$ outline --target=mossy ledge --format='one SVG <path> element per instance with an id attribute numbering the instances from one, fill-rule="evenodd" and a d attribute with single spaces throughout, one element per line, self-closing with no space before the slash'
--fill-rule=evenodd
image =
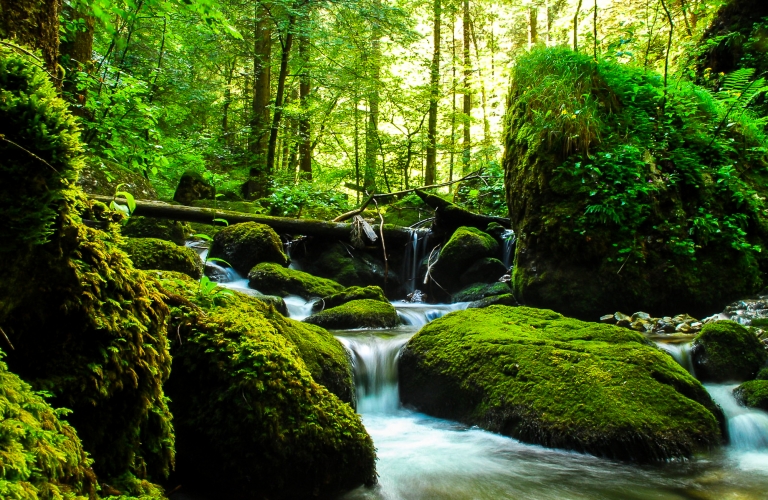
<path id="1" fill-rule="evenodd" d="M 348 302 L 312 315 L 305 319 L 305 322 L 332 329 L 379 328 L 392 328 L 400 323 L 399 317 L 394 307 L 390 303 L 372 299 L 362 299 Z"/>
<path id="2" fill-rule="evenodd" d="M 706 325 L 695 338 L 691 350 L 692 359 L 697 377 L 703 381 L 719 382 L 742 381 L 753 379 L 768 360 L 768 353 L 762 343 L 757 336 L 746 328 L 733 321 L 717 321 Z"/>
<path id="3" fill-rule="evenodd" d="M 343 365 L 338 372 L 351 385 L 348 361 L 341 345 L 325 331 L 284 318 L 257 299 L 240 294 L 202 299 L 196 292 L 195 283 L 179 273 L 157 272 L 172 307 L 172 329 L 179 337 L 171 340 L 174 359 L 172 376 L 166 385 L 175 419 L 178 457 L 177 468 L 180 479 L 215 497 L 276 499 L 326 497 L 361 484 L 376 483 L 375 452 L 372 441 L 354 410 L 313 378 L 329 380 L 322 367 L 339 361 Z"/>
<path id="4" fill-rule="evenodd" d="M 700 383 L 677 364 L 670 356 L 651 344 L 638 333 L 612 326 L 573 320 L 552 311 L 522 307 L 492 306 L 487 308 L 454 312 L 427 325 L 410 340 L 402 354 L 399 370 L 401 399 L 404 403 L 436 416 L 455 419 L 531 443 L 573 450 L 616 459 L 649 462 L 689 456 L 698 451 L 720 443 L 722 439 L 719 423 L 722 415 Z"/>
<path id="5" fill-rule="evenodd" d="M 283 296 L 292 295 L 298 295 L 306 299 L 329 296 L 343 291 L 346 287 L 332 280 L 318 277 L 305 272 L 282 267 L 280 264 L 264 262 L 253 267 L 248 274 L 249 286 L 265 294 Z"/>
<path id="6" fill-rule="evenodd" d="M 185 246 L 179 246 L 171 242 L 156 238 L 126 238 L 122 246 L 130 258 L 136 268 L 144 270 L 159 269 L 182 272 L 196 279 L 200 279 L 203 272 L 203 263 L 195 251 Z"/>
<path id="7" fill-rule="evenodd" d="M 740 404 L 749 407 L 761 409 L 768 412 L 768 380 L 753 380 L 743 383 L 734 390 L 734 395 Z"/>

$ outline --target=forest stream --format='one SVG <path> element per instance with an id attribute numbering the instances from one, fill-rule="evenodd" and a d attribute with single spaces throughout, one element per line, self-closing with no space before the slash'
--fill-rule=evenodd
<path id="1" fill-rule="evenodd" d="M 340 497 L 344 500 L 371 499 L 488 499 L 515 498 L 555 499 L 763 499 L 768 475 L 768 416 L 765 412 L 740 406 L 731 393 L 736 384 L 705 384 L 705 388 L 725 412 L 731 444 L 691 459 L 652 465 L 641 465 L 603 459 L 594 456 L 528 444 L 472 426 L 433 417 L 403 407 L 399 401 L 397 365 L 401 349 L 423 325 L 452 311 L 463 309 L 467 304 L 415 304 L 399 301 L 393 303 L 405 325 L 391 329 L 369 330 L 342 330 L 333 332 L 352 355 L 359 413 L 377 448 L 379 484 L 371 488 L 361 487 Z M 656 340 L 657 344 L 690 372 L 689 343 L 673 344 Z M 294 296 L 285 299 L 291 317 L 301 321 L 311 313 L 311 303 Z M 247 281 L 234 274 L 226 287 L 246 292 Z"/>

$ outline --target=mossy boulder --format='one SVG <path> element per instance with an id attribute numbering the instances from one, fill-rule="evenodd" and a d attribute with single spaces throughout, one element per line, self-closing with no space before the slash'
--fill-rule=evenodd
<path id="1" fill-rule="evenodd" d="M 165 335 L 168 310 L 154 283 L 132 265 L 126 254 L 118 248 L 122 239 L 114 222 L 122 217 L 102 204 L 88 201 L 73 182 L 82 166 L 82 147 L 75 122 L 37 61 L 2 48 L 0 54 L 0 133 L 7 141 L 0 141 L 0 217 L 4 222 L 0 227 L 0 256 L 5 264 L 0 269 L 0 323 L 14 349 L 7 354 L 7 366 L 35 389 L 53 394 L 52 404 L 73 410 L 67 421 L 76 429 L 84 448 L 94 460 L 94 469 L 102 481 L 133 473 L 140 479 L 165 477 L 173 464 L 173 430 L 163 390 L 171 362 Z M 82 224 L 83 213 L 107 230 L 98 231 Z"/>
<path id="2" fill-rule="evenodd" d="M 366 286 L 364 287 L 352 286 L 332 295 L 322 298 L 313 304 L 313 311 L 318 311 L 335 307 L 354 300 L 369 299 L 389 303 L 382 289 L 377 286 Z"/>
<path id="3" fill-rule="evenodd" d="M 396 310 L 390 303 L 371 299 L 361 299 L 345 303 L 341 305 L 324 310 L 307 317 L 304 321 L 308 323 L 331 329 L 383 328 L 391 328 L 401 323 Z"/>
<path id="4" fill-rule="evenodd" d="M 264 262 L 272 262 L 284 266 L 288 265 L 289 260 L 283 250 L 283 246 L 280 238 L 274 230 L 266 225 L 253 222 L 247 222 L 232 225 L 216 233 L 208 255 L 212 257 L 224 259 L 239 273 L 244 276 L 257 264 Z"/>
<path id="5" fill-rule="evenodd" d="M 215 188 L 207 181 L 203 177 L 200 173 L 192 171 L 188 171 L 183 173 L 179 180 L 177 187 L 174 193 L 173 200 L 183 205 L 192 205 L 194 201 L 202 199 L 214 199 L 215 195 Z"/>
<path id="6" fill-rule="evenodd" d="M 101 158 L 95 161 L 88 161 L 81 171 L 76 183 L 85 193 L 107 196 L 114 196 L 117 191 L 126 191 L 132 194 L 136 199 L 157 200 L 158 194 L 149 179 L 140 172 L 117 163 Z"/>
<path id="7" fill-rule="evenodd" d="M 459 282 L 464 286 L 476 283 L 493 283 L 499 280 L 503 275 L 507 273 L 507 269 L 501 261 L 492 257 L 486 257 L 475 262 L 465 271 L 460 275 Z"/>
<path id="8" fill-rule="evenodd" d="M 349 358 L 340 343 L 324 330 L 285 318 L 254 298 L 237 293 L 210 301 L 202 300 L 194 291 L 194 284 L 180 274 L 160 273 L 176 323 L 170 325 L 182 340 L 173 342 L 173 375 L 167 385 L 177 428 L 178 472 L 182 479 L 204 493 L 231 498 L 292 498 L 329 497 L 341 490 L 376 482 L 374 446 L 359 417 L 350 406 L 317 381 L 322 378 L 331 386 L 326 370 L 337 373 L 351 389 L 351 376 Z"/>
<path id="9" fill-rule="evenodd" d="M 345 286 L 358 286 L 362 287 L 373 285 L 386 289 L 388 284 L 397 287 L 397 278 L 394 273 L 385 274 L 385 265 L 378 259 L 363 251 L 348 248 L 340 243 L 335 243 L 323 251 L 316 257 L 309 257 L 305 263 L 306 271 L 315 275 L 333 280 Z"/>
<path id="10" fill-rule="evenodd" d="M 741 404 L 748 407 L 757 408 L 768 412 L 768 380 L 751 380 L 744 383 L 734 389 L 734 395 L 737 400 Z"/>
<path id="11" fill-rule="evenodd" d="M 97 487 L 96 476 L 91 469 L 91 463 L 75 431 L 63 418 L 68 411 L 54 409 L 36 392 L 16 375 L 8 371 L 6 364 L 0 361 L 0 463 L 0 497 L 9 499 L 30 500 L 62 498 L 82 500 L 95 498 Z"/>
<path id="12" fill-rule="evenodd" d="M 488 283 L 475 283 L 466 287 L 452 296 L 452 302 L 465 302 L 478 301 L 490 297 L 510 294 L 511 289 L 508 283 L 502 282 Z"/>
<path id="13" fill-rule="evenodd" d="M 468 304 L 467 308 L 482 308 L 494 305 L 518 306 L 519 304 L 513 294 L 509 293 L 489 296 L 478 300 L 473 301 Z"/>
<path id="14" fill-rule="evenodd" d="M 456 230 L 440 252 L 439 259 L 432 269 L 432 274 L 437 283 L 448 291 L 457 291 L 461 286 L 460 276 L 479 260 L 490 257 L 495 257 L 499 251 L 499 244 L 493 237 L 473 227 L 462 226 Z"/>
<path id="15" fill-rule="evenodd" d="M 399 366 L 400 393 L 403 403 L 435 416 L 455 419 L 528 442 L 589 453 L 600 456 L 644 462 L 691 456 L 695 452 L 720 443 L 719 410 L 701 384 L 664 352 L 636 332 L 613 326 L 578 321 L 551 311 L 522 307 L 491 306 L 487 308 L 453 312 L 426 325 L 406 344 Z"/>
<path id="16" fill-rule="evenodd" d="M 121 230 L 122 234 L 129 237 L 138 238 L 155 238 L 173 242 L 178 245 L 184 245 L 187 239 L 193 232 L 191 226 L 187 223 L 165 219 L 154 218 L 138 216 L 131 216 L 125 222 Z"/>
<path id="17" fill-rule="evenodd" d="M 513 71 L 506 122 L 504 163 L 507 200 L 513 229 L 518 237 L 512 278 L 515 295 L 524 303 L 587 319 L 596 319 L 606 310 L 647 310 L 659 316 L 685 312 L 702 317 L 734 300 L 760 291 L 766 264 L 765 246 L 768 241 L 768 213 L 765 209 L 768 181 L 764 152 L 768 143 L 761 126 L 746 112 L 727 122 L 734 125 L 720 127 L 730 109 L 709 93 L 685 81 L 665 89 L 663 78 L 655 73 L 593 58 L 561 48 L 535 49 L 518 60 Z M 667 113 L 663 124 L 659 124 L 659 109 Z"/>
<path id="18" fill-rule="evenodd" d="M 182 272 L 196 279 L 200 279 L 203 271 L 203 264 L 197 253 L 191 248 L 177 245 L 171 242 L 155 238 L 126 238 L 122 247 L 131 259 L 136 269 L 149 270 L 157 269 Z"/>
<path id="19" fill-rule="evenodd" d="M 717 321 L 705 325 L 695 338 L 691 350 L 691 354 L 696 375 L 701 381 L 718 382 L 743 381 L 753 379 L 768 360 L 768 352 L 753 332 L 733 321 Z"/>
<path id="20" fill-rule="evenodd" d="M 333 280 L 317 277 L 305 272 L 282 267 L 278 264 L 265 262 L 255 266 L 248 274 L 249 286 L 265 294 L 274 295 L 284 297 L 288 295 L 298 295 L 307 300 L 313 298 L 330 296 L 343 291 L 345 287 Z"/>

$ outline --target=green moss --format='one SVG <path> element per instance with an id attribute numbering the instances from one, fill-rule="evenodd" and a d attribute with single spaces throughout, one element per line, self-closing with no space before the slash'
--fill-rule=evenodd
<path id="1" fill-rule="evenodd" d="M 264 262 L 273 262 L 284 266 L 288 265 L 289 259 L 283 251 L 283 246 L 280 238 L 274 230 L 267 225 L 250 222 L 230 226 L 217 232 L 210 250 L 210 256 L 225 259 L 240 275 L 245 275 L 257 264 Z"/>
<path id="2" fill-rule="evenodd" d="M 438 283 L 449 291 L 457 291 L 460 287 L 460 276 L 478 260 L 488 257 L 495 257 L 499 250 L 499 244 L 493 237 L 473 227 L 462 226 L 455 231 L 440 253 L 439 259 L 433 269 L 433 276 Z"/>
<path id="3" fill-rule="evenodd" d="M 94 461 L 94 469 L 104 481 L 131 472 L 141 478 L 166 476 L 173 462 L 173 437 L 171 423 L 163 413 L 164 397 L 162 385 L 171 370 L 165 335 L 167 309 L 153 282 L 136 269 L 119 247 L 121 240 L 114 221 L 121 218 L 102 204 L 90 202 L 71 184 L 82 163 L 76 124 L 36 63 L 1 49 L 0 54 L 0 101 L 4 119 L 0 127 L 2 135 L 25 149 L 2 142 L 3 161 L 0 167 L 0 218 L 11 222 L 2 226 L 4 266 L 0 270 L 0 324 L 15 348 L 7 357 L 8 367 L 34 387 L 54 395 L 53 404 L 74 410 L 69 419 Z M 106 231 L 98 231 L 82 225 L 81 213 L 104 224 Z M 19 208 L 40 220 L 20 228 Z M 165 419 L 160 426 L 155 418 Z"/>
<path id="4" fill-rule="evenodd" d="M 756 377 L 756 379 L 761 380 L 768 380 L 768 367 L 761 369 L 758 373 Z"/>
<path id="5" fill-rule="evenodd" d="M 477 301 L 489 297 L 510 294 L 511 289 L 507 283 L 502 282 L 490 283 L 492 284 L 480 283 L 475 283 L 465 288 L 453 295 L 452 301 L 454 302 Z"/>
<path id="6" fill-rule="evenodd" d="M 703 381 L 725 382 L 730 381 L 742 381 L 752 379 L 768 360 L 768 353 L 762 343 L 758 340 L 757 336 L 742 326 L 732 321 L 717 321 L 705 325 L 699 334 L 695 337 L 691 351 L 693 361 L 697 377 Z"/>
<path id="7" fill-rule="evenodd" d="M 383 290 L 377 286 L 368 286 L 364 287 L 352 286 L 340 292 L 323 298 L 313 304 L 313 311 L 317 311 L 332 308 L 354 300 L 370 299 L 388 303 L 389 302 L 385 296 Z"/>
<path id="8" fill-rule="evenodd" d="M 385 276 L 385 267 L 383 263 L 366 252 L 354 249 L 350 249 L 341 243 L 335 243 L 325 250 L 319 256 L 310 258 L 306 265 L 306 270 L 314 275 L 331 279 L 345 286 L 357 286 L 364 287 L 370 285 L 374 285 L 385 289 L 389 286 L 397 286 L 397 278 L 392 272 Z"/>
<path id="9" fill-rule="evenodd" d="M 400 324 L 399 317 L 394 307 L 388 302 L 369 299 L 354 300 L 309 316 L 303 321 L 326 328 L 335 329 L 378 328 L 390 328 Z"/>
<path id="10" fill-rule="evenodd" d="M 170 241 L 182 246 L 193 231 L 189 224 L 171 220 L 136 216 L 131 216 L 126 221 L 122 228 L 122 234 L 133 238 L 156 238 Z"/>
<path id="11" fill-rule="evenodd" d="M 768 178 L 764 152 L 768 142 L 760 124 L 747 112 L 728 120 L 730 127 L 719 127 L 730 110 L 704 90 L 685 82 L 665 90 L 660 75 L 557 48 L 533 51 L 518 60 L 514 71 L 505 126 L 505 182 L 513 228 L 518 236 L 513 284 L 516 296 L 529 304 L 553 309 L 585 318 L 596 318 L 606 310 L 648 310 L 659 316 L 684 310 L 696 316 L 709 314 L 723 304 L 759 291 L 767 261 L 763 248 L 767 239 L 768 218 L 764 200 Z M 659 109 L 665 109 L 666 118 L 659 122 Z"/>
<path id="12" fill-rule="evenodd" d="M 168 241 L 155 238 L 127 238 L 122 247 L 126 252 L 137 269 L 150 270 L 157 269 L 182 272 L 196 279 L 200 279 L 203 272 L 203 264 L 197 253 L 190 248 L 177 245 Z"/>
<path id="13" fill-rule="evenodd" d="M 677 364 L 672 358 L 635 332 L 617 327 L 569 319 L 552 311 L 520 307 L 493 306 L 451 313 L 428 324 L 410 340 L 400 359 L 400 391 L 403 402 L 440 417 L 453 418 L 526 441 L 621 459 L 649 461 L 688 456 L 696 451 L 719 443 L 718 409 L 700 383 Z"/>
<path id="14" fill-rule="evenodd" d="M 293 294 L 298 295 L 306 299 L 329 296 L 344 290 L 343 286 L 332 280 L 317 277 L 301 271 L 286 268 L 274 263 L 265 262 L 255 266 L 248 274 L 249 286 L 265 294 L 276 295 L 284 297 Z"/>
<path id="15" fill-rule="evenodd" d="M 487 307 L 493 305 L 498 305 L 515 306 L 519 305 L 513 294 L 506 293 L 508 294 L 494 295 L 470 302 L 467 308 L 482 308 Z"/>
<path id="16" fill-rule="evenodd" d="M 334 343 L 335 358 L 340 358 L 337 341 L 319 329 L 300 325 L 277 314 L 256 299 L 238 294 L 231 300 L 201 310 L 190 301 L 196 298 L 186 278 L 161 272 L 173 305 L 174 328 L 181 339 L 173 345 L 174 358 L 173 375 L 167 385 L 176 419 L 179 475 L 189 484 L 203 483 L 200 488 L 210 487 L 210 494 L 278 499 L 289 498 L 327 497 L 340 490 L 363 484 L 375 483 L 375 454 L 373 444 L 356 413 L 315 380 L 306 367 L 329 362 L 321 350 Z M 305 354 L 310 350 L 316 351 L 315 357 Z"/>
<path id="17" fill-rule="evenodd" d="M 734 390 L 734 395 L 741 404 L 748 407 L 757 408 L 768 412 L 768 380 L 751 380 L 743 383 Z"/>
<path id="18" fill-rule="evenodd" d="M 51 500 L 63 498 L 84 500 L 95 497 L 96 479 L 90 467 L 92 461 L 87 457 L 74 428 L 62 419 L 67 410 L 54 410 L 40 394 L 33 392 L 30 386 L 13 373 L 8 372 L 5 363 L 0 362 L 0 465 L 0 497 L 21 500 Z"/>

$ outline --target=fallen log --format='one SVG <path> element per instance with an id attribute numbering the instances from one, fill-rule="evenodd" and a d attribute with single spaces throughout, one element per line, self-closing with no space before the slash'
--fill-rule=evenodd
<path id="1" fill-rule="evenodd" d="M 225 210 L 219 210 L 181 205 L 173 205 L 162 202 L 143 200 L 135 200 L 136 206 L 132 215 L 214 225 L 222 225 L 214 219 L 225 220 L 229 224 L 233 224 L 245 222 L 256 222 L 270 226 L 279 234 L 314 236 L 349 241 L 353 225 L 346 223 L 339 223 L 310 219 L 299 219 L 252 214 Z M 415 230 L 408 228 L 389 225 L 373 225 L 374 230 L 381 235 L 388 242 L 404 244 L 412 240 L 414 232 L 420 234 L 427 235 L 430 230 L 422 229 Z M 92 199 L 106 203 L 113 201 L 127 206 L 127 201 L 123 198 L 98 195 L 87 195 Z"/>
<path id="2" fill-rule="evenodd" d="M 466 226 L 475 227 L 481 230 L 485 231 L 488 225 L 493 222 L 497 223 L 507 229 L 511 228 L 511 223 L 509 218 L 505 218 L 493 216 L 488 216 L 468 211 L 438 196 L 427 193 L 421 190 L 416 190 L 415 193 L 429 206 L 435 209 L 435 221 L 433 225 L 433 231 L 451 234 L 460 226 Z"/>

